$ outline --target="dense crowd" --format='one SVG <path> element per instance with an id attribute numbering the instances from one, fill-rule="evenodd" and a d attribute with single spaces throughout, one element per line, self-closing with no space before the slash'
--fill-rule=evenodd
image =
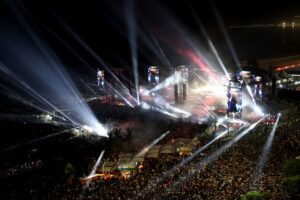
<path id="1" fill-rule="evenodd" d="M 96 196 L 106 199 L 203 199 L 237 199 L 248 191 L 254 188 L 272 193 L 272 199 L 289 199 L 288 195 L 281 189 L 281 182 L 283 177 L 282 170 L 282 164 L 285 159 L 299 155 L 299 144 L 300 128 L 297 119 L 283 118 L 280 126 L 277 131 L 270 158 L 262 176 L 259 187 L 253 183 L 255 171 L 259 156 L 261 155 L 263 146 L 270 131 L 270 127 L 261 126 L 256 129 L 243 140 L 235 145 L 214 162 L 206 166 L 203 166 L 196 172 L 196 166 L 205 156 L 200 156 L 195 159 L 183 167 L 179 168 L 173 173 L 163 180 L 164 173 L 170 169 L 178 162 L 176 159 L 165 161 L 160 160 L 149 162 L 143 172 L 131 179 L 125 180 L 115 180 L 110 183 L 104 183 L 101 187 L 93 189 L 89 192 L 88 199 L 92 199 Z M 213 146 L 206 154 L 207 155 L 217 147 Z M 286 131 L 288 127 L 292 127 L 294 131 L 288 132 Z M 218 146 L 223 145 L 220 141 Z"/>
<path id="2" fill-rule="evenodd" d="M 130 178 L 112 178 L 108 180 L 98 179 L 91 181 L 87 189 L 78 180 L 79 174 L 75 172 L 75 177 L 66 176 L 54 169 L 46 175 L 43 166 L 40 160 L 37 166 L 33 163 L 27 163 L 16 166 L 19 171 L 13 173 L 20 174 L 25 172 L 28 174 L 20 177 L 24 179 L 23 183 L 15 183 L 16 178 L 11 180 L 7 177 L 1 180 L 6 180 L 7 185 L 1 185 L 2 189 L 5 188 L 11 193 L 5 193 L 3 199 L 20 199 L 20 194 L 25 199 L 79 199 L 83 197 L 87 199 L 203 199 L 237 199 L 248 191 L 254 189 L 271 192 L 273 199 L 289 199 L 288 194 L 282 189 L 281 184 L 283 177 L 282 168 L 282 164 L 284 160 L 298 156 L 300 152 L 300 129 L 299 120 L 296 114 L 289 117 L 282 117 L 273 142 L 269 159 L 265 167 L 261 178 L 257 184 L 253 183 L 256 173 L 256 166 L 272 126 L 263 124 L 256 128 L 242 140 L 236 143 L 225 152 L 217 159 L 206 165 L 199 165 L 202 160 L 231 139 L 226 137 L 218 141 L 185 165 L 177 168 L 170 173 L 167 172 L 180 162 L 181 157 L 174 155 L 166 155 L 162 156 L 157 159 L 146 159 L 143 164 L 143 170 Z M 184 124 L 178 124 L 178 127 L 174 127 L 174 123 L 170 123 L 172 131 L 176 133 L 162 141 L 166 143 L 175 138 L 186 136 L 189 131 L 195 131 L 195 128 L 183 129 Z M 93 157 L 82 161 L 85 165 L 82 171 L 87 175 L 93 166 L 97 158 L 95 153 Z M 105 154 L 103 161 L 117 161 L 121 152 L 114 150 Z M 208 142 L 203 137 L 202 145 Z M 27 168 L 32 169 L 32 173 L 28 172 Z M 42 171 L 36 173 L 37 168 Z M 20 189 L 15 189 L 17 184 Z M 62 164 L 58 167 L 64 168 Z"/>
<path id="3" fill-rule="evenodd" d="M 40 168 L 43 166 L 43 161 L 41 160 L 36 160 L 34 161 L 29 161 L 19 165 L 17 165 L 8 169 L 4 171 L 0 172 L 0 178 L 8 177 L 12 176 L 16 176 L 21 173 L 23 173 L 29 170 L 32 170 Z"/>

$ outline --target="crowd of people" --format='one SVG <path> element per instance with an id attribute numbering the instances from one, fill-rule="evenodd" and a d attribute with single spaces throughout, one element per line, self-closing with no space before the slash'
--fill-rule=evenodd
<path id="1" fill-rule="evenodd" d="M 206 199 L 238 199 L 252 189 L 270 192 L 273 199 L 289 199 L 288 194 L 282 189 L 281 184 L 283 179 L 282 166 L 284 160 L 298 156 L 300 152 L 300 124 L 296 114 L 281 117 L 272 146 L 269 158 L 258 183 L 254 183 L 258 161 L 263 151 L 263 147 L 271 130 L 272 126 L 263 124 L 253 130 L 240 141 L 234 144 L 216 159 L 206 164 L 201 164 L 205 158 L 231 140 L 230 136 L 221 139 L 183 166 L 176 165 L 184 158 L 174 155 L 164 155 L 155 159 L 144 159 L 143 168 L 140 172 L 129 178 L 115 177 L 108 179 L 97 178 L 92 180 L 87 187 L 78 180 L 83 174 L 88 175 L 97 159 L 97 153 L 89 153 L 90 150 L 84 149 L 84 145 L 76 147 L 78 152 L 84 152 L 82 156 L 78 155 L 83 169 L 77 168 L 73 175 L 63 173 L 65 163 L 62 155 L 58 162 L 54 162 L 50 165 L 36 167 L 27 163 L 19 165 L 18 172 L 12 171 L 25 180 L 21 183 L 15 183 L 16 178 L 11 179 L 7 176 L 1 188 L 11 192 L 3 196 L 4 199 L 17 199 L 21 196 L 25 199 L 78 199 L 82 198 L 87 199 Z M 176 128 L 176 122 L 170 122 L 167 126 L 163 124 L 161 128 L 169 128 L 175 133 L 165 138 L 161 143 L 167 143 L 180 138 L 195 136 L 189 132 L 200 132 L 204 129 L 195 127 L 184 129 L 187 125 L 179 121 Z M 117 161 L 123 150 L 112 149 L 110 152 L 106 152 L 102 161 Z M 209 141 L 200 135 L 200 147 Z M 123 142 L 126 137 L 126 132 L 121 138 Z M 33 170 L 22 170 L 24 167 Z M 170 172 L 174 166 L 178 167 Z M 88 158 L 83 159 L 84 155 Z"/>
<path id="2" fill-rule="evenodd" d="M 284 160 L 298 155 L 300 141 L 296 139 L 300 137 L 300 128 L 297 119 L 284 118 L 276 134 L 273 145 L 271 155 L 262 175 L 259 185 L 254 184 L 255 175 L 257 175 L 255 170 L 259 158 L 262 153 L 263 146 L 271 129 L 261 126 L 256 129 L 243 140 L 235 145 L 215 161 L 208 165 L 197 167 L 197 163 L 201 162 L 206 155 L 215 150 L 216 145 L 209 150 L 205 155 L 197 157 L 186 165 L 177 169 L 166 177 L 162 178 L 166 172 L 179 162 L 175 159 L 164 162 L 161 160 L 153 161 L 148 163 L 142 173 L 130 179 L 115 180 L 104 184 L 97 188 L 93 189 L 89 192 L 88 199 L 93 199 L 94 196 L 100 196 L 104 199 L 196 199 L 238 199 L 242 195 L 254 189 L 272 193 L 272 199 L 289 199 L 288 194 L 281 188 L 281 184 L 283 177 L 282 168 L 282 164 Z M 291 132 L 286 132 L 287 128 L 292 126 L 295 131 Z M 222 146 L 221 141 L 217 146 Z"/>
<path id="3" fill-rule="evenodd" d="M 41 168 L 43 165 L 43 161 L 41 160 L 36 160 L 34 161 L 29 161 L 22 164 L 17 165 L 6 170 L 0 172 L 0 178 L 8 177 L 13 176 L 17 176 L 18 174 L 26 172 L 26 171 Z"/>

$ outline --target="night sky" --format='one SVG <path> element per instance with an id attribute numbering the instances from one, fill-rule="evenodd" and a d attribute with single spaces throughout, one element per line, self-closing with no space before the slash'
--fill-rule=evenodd
<path id="1" fill-rule="evenodd" d="M 300 3 L 296 1 L 260 1 L 256 0 L 234 1 L 199 1 L 194 0 L 186 1 L 176 1 L 171 0 L 157 1 L 118 1 L 105 0 L 99 1 L 70 1 L 46 0 L 40 1 L 25 0 L 21 1 L 7 1 L 1 4 L 1 29 L 9 30 L 13 26 L 20 27 L 16 13 L 30 25 L 50 46 L 63 62 L 75 69 L 82 69 L 84 65 L 70 50 L 71 48 L 96 70 L 100 63 L 70 35 L 69 29 L 83 40 L 89 47 L 109 65 L 115 67 L 124 67 L 130 69 L 131 63 L 131 57 L 129 41 L 128 21 L 126 21 L 129 12 L 134 15 L 137 39 L 139 66 L 146 66 L 153 65 L 164 66 L 169 64 L 161 58 L 157 44 L 160 46 L 172 65 L 182 64 L 189 60 L 180 54 L 180 49 L 190 48 L 181 42 L 182 38 L 187 38 L 204 52 L 208 52 L 207 44 L 193 14 L 195 13 L 218 48 L 228 52 L 223 47 L 225 42 L 213 10 L 213 6 L 218 11 L 227 29 L 229 25 L 235 24 L 240 25 L 252 23 L 280 23 L 284 20 L 292 20 L 294 16 L 300 15 Z M 224 52 L 224 57 L 228 56 Z"/>

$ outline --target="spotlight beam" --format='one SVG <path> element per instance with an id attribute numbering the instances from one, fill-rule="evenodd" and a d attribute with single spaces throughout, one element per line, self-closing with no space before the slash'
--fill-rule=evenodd
<path id="1" fill-rule="evenodd" d="M 50 33 L 62 44 L 81 62 L 87 67 L 94 73 L 96 73 L 95 69 L 91 68 L 89 63 L 81 56 L 66 42 L 51 29 L 43 23 L 41 22 L 39 23 Z"/>
<path id="2" fill-rule="evenodd" d="M 159 137 L 153 141 L 146 147 L 141 150 L 138 154 L 135 154 L 137 155 L 133 157 L 136 158 L 140 157 L 144 155 L 155 145 L 167 135 L 171 132 L 169 131 L 168 131 L 164 133 Z"/>
<path id="3" fill-rule="evenodd" d="M 197 99 L 199 103 L 200 101 L 201 103 L 204 107 L 208 113 L 209 113 L 217 119 L 219 119 L 216 113 L 211 110 L 210 109 L 208 105 L 200 98 Z"/>
<path id="4" fill-rule="evenodd" d="M 198 25 L 202 33 L 206 39 L 210 48 L 212 51 L 217 60 L 223 71 L 228 79 L 229 81 L 230 79 L 230 77 L 226 68 L 217 51 L 215 47 L 207 33 L 204 27 L 199 18 L 192 7 L 191 6 L 190 4 L 190 8 L 192 11 L 192 13 L 195 18 Z"/>
<path id="5" fill-rule="evenodd" d="M 110 88 L 118 95 L 131 107 L 135 107 L 128 101 L 129 100 L 125 98 L 119 91 L 114 88 L 112 88 L 114 87 L 110 85 L 112 84 L 106 83 L 109 88 Z"/>
<path id="6" fill-rule="evenodd" d="M 222 154 L 223 153 L 230 148 L 233 144 L 237 142 L 245 136 L 252 130 L 261 122 L 267 117 L 265 116 L 261 118 L 261 119 L 254 123 L 250 125 L 247 129 L 243 131 L 236 137 L 232 140 L 228 142 L 215 151 L 196 165 L 194 172 L 190 172 L 185 176 L 184 180 L 180 181 L 176 181 L 173 185 L 173 189 L 174 189 L 182 183 L 186 181 L 194 175 L 200 172 L 201 168 L 202 167 L 207 165 L 219 158 Z"/>
<path id="7" fill-rule="evenodd" d="M 97 169 L 101 162 L 103 155 L 105 151 L 103 150 L 99 156 L 89 175 L 90 176 L 86 177 L 88 179 L 85 185 L 83 186 L 82 191 L 79 197 L 81 198 L 79 199 L 83 199 L 86 191 L 87 190 L 92 179 L 93 175 L 95 175 L 95 173 Z"/>
<path id="8" fill-rule="evenodd" d="M 96 92 L 84 81 L 74 72 L 71 70 L 71 72 L 75 75 L 77 79 L 81 81 L 84 85 L 93 95 L 98 96 Z"/>
<path id="9" fill-rule="evenodd" d="M 26 142 L 27 143 L 17 144 L 3 150 L 4 151 L 8 151 L 13 150 L 17 148 L 18 148 L 32 144 L 36 143 L 37 142 L 43 141 L 43 140 L 51 138 L 62 134 L 65 133 L 69 132 L 75 128 L 70 128 L 72 129 L 69 129 L 55 133 L 42 137 Z"/>
<path id="10" fill-rule="evenodd" d="M 235 63 L 237 67 L 241 70 L 240 63 L 239 65 L 239 60 L 235 50 L 234 49 L 233 45 L 226 30 L 225 26 L 214 2 L 212 1 L 210 1 L 212 6 L 213 12 L 218 23 L 220 27 L 226 42 L 233 57 Z"/>
<path id="11" fill-rule="evenodd" d="M 246 83 L 246 88 L 249 94 L 250 95 L 255 107 L 257 106 L 256 103 L 256 101 L 255 100 L 252 92 L 249 85 L 247 84 Z"/>
<path id="12" fill-rule="evenodd" d="M 123 90 L 127 89 L 127 88 L 120 80 L 112 71 L 106 63 L 83 41 L 80 36 L 75 33 L 69 25 L 65 22 L 53 11 L 52 12 L 53 14 L 56 18 L 63 26 L 66 30 L 81 46 L 85 48 L 85 50 L 91 54 L 105 69 L 117 82 Z"/>
<path id="13" fill-rule="evenodd" d="M 90 66 L 87 61 L 80 56 L 73 48 L 69 45 L 60 37 L 55 33 L 48 27 L 41 22 L 40 22 L 47 31 L 48 31 L 60 42 L 72 53 L 77 57 L 81 62 L 95 73 L 97 72 L 92 68 Z M 108 86 L 123 99 L 129 106 L 133 107 L 133 105 L 122 95 L 114 88 L 110 85 Z M 76 75 L 89 89 L 95 96 L 97 94 L 82 80 Z M 123 91 L 128 94 L 129 93 L 127 88 L 125 89 L 121 86 L 119 84 L 115 85 L 120 88 Z M 133 99 L 137 102 L 137 101 L 134 97 Z"/>
<path id="14" fill-rule="evenodd" d="M 136 26 L 135 13 L 135 9 L 134 0 L 129 0 L 129 2 L 127 2 L 127 10 L 126 8 L 127 14 L 126 19 L 127 23 L 129 39 L 131 55 L 131 62 L 132 60 L 134 78 L 136 94 L 137 103 L 140 104 L 139 95 L 139 82 L 138 69 L 137 50 L 136 31 Z"/>
<path id="15" fill-rule="evenodd" d="M 154 92 L 160 90 L 169 86 L 173 84 L 174 84 L 174 82 L 175 76 L 173 75 L 171 75 L 162 82 L 157 85 L 153 88 L 149 90 L 150 91 L 146 93 L 151 94 L 149 93 Z"/>
<path id="16" fill-rule="evenodd" d="M 173 70 L 173 68 L 169 60 L 165 54 L 161 46 L 155 37 L 152 33 L 150 33 L 151 37 L 154 42 L 154 43 L 159 51 L 162 57 L 164 62 L 166 63 L 169 68 L 169 69 Z"/>
<path id="17" fill-rule="evenodd" d="M 156 187 L 169 176 L 175 171 L 179 168 L 181 167 L 191 160 L 196 156 L 198 155 L 208 147 L 212 144 L 218 139 L 221 137 L 221 136 L 212 140 L 208 143 L 202 147 L 197 150 L 197 151 L 187 158 L 183 160 L 179 163 L 177 164 L 168 171 L 164 172 L 164 175 L 160 177 L 155 180 L 154 180 L 145 187 L 144 191 L 143 191 L 139 194 L 143 193 L 147 193 L 151 188 L 155 186 Z M 221 133 L 222 136 L 224 136 L 224 135 L 227 131 L 223 132 L 225 133 Z"/>
<path id="18" fill-rule="evenodd" d="M 194 74 L 198 79 L 206 84 L 209 84 L 209 82 L 203 78 L 195 72 L 194 73 Z"/>
<path id="19" fill-rule="evenodd" d="M 188 116 L 192 115 L 190 113 L 176 107 L 170 105 L 161 95 L 157 94 L 156 95 L 154 98 L 154 102 L 155 104 L 168 112 L 171 111 L 175 113 L 184 114 Z"/>
<path id="20" fill-rule="evenodd" d="M 145 102 L 141 102 L 141 106 L 142 108 L 147 110 L 151 110 L 162 113 L 163 114 L 174 118 L 178 118 L 178 116 L 169 112 L 160 106 L 158 105 L 149 105 L 149 104 Z"/>
<path id="21" fill-rule="evenodd" d="M 154 35 L 153 32 L 145 20 L 141 19 L 139 19 L 139 20 L 150 36 L 150 38 L 148 38 L 146 33 L 142 32 L 144 31 L 140 29 L 138 31 L 140 38 L 143 42 L 151 51 L 151 53 L 155 54 L 155 56 L 161 60 L 169 69 L 173 70 L 173 68 L 169 60 L 163 50 L 163 49 Z M 140 50 L 140 51 L 152 60 L 148 54 L 147 54 L 143 48 L 138 50 Z M 152 39 L 153 43 L 151 41 Z"/>
<path id="22" fill-rule="evenodd" d="M 228 130 L 219 133 L 217 137 L 213 139 L 205 145 L 200 148 L 191 155 L 188 157 L 184 159 L 179 163 L 177 164 L 168 171 L 163 173 L 165 174 L 159 178 L 158 178 L 151 183 L 151 184 L 148 184 L 148 188 L 146 185 L 146 191 L 142 192 L 144 193 L 150 190 L 151 188 L 151 186 L 149 185 L 152 185 L 156 187 L 169 176 L 179 168 L 182 167 L 193 159 L 206 149 L 211 145 L 221 138 L 222 137 L 224 137 L 228 132 Z M 237 132 L 241 130 L 246 126 L 244 124 Z"/>
<path id="23" fill-rule="evenodd" d="M 50 106 L 51 109 L 52 107 L 52 110 L 58 110 L 61 115 L 62 115 L 72 123 L 76 125 L 78 125 L 78 123 L 76 122 L 67 115 L 65 113 L 61 112 L 59 108 L 58 108 L 53 104 L 33 89 L 19 77 L 14 73 L 7 67 L 2 63 L 0 61 L 0 70 L 7 75 L 8 75 L 9 78 L 12 79 L 14 84 L 19 82 L 21 84 L 15 85 L 19 88 L 26 92 L 32 97 L 43 104 Z"/>
<path id="24" fill-rule="evenodd" d="M 8 95 L 12 98 L 13 98 L 18 101 L 20 101 L 20 102 L 32 107 L 40 111 L 56 117 L 62 119 L 64 118 L 61 117 L 56 115 L 45 109 L 26 100 L 20 96 L 18 95 L 13 91 L 8 88 L 2 84 L 0 84 L 0 86 L 4 88 L 6 91 L 7 89 Z"/>
<path id="25" fill-rule="evenodd" d="M 271 147 L 273 142 L 274 136 L 275 135 L 279 120 L 281 115 L 279 113 L 278 115 L 275 124 L 274 124 L 266 142 L 264 145 L 263 150 L 263 154 L 262 154 L 256 167 L 256 170 L 254 174 L 254 186 L 256 186 L 261 178 L 263 171 L 264 168 L 268 160 L 270 152 Z"/>

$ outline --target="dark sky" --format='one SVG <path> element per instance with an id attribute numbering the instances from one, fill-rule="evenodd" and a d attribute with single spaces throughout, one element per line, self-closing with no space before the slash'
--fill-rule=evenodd
<path id="1" fill-rule="evenodd" d="M 153 35 L 157 40 L 169 58 L 171 57 L 172 64 L 179 64 L 184 61 L 179 59 L 172 45 L 180 37 L 187 36 L 196 44 L 202 43 L 204 51 L 208 45 L 203 43 L 202 34 L 192 13 L 193 9 L 208 32 L 210 36 L 222 46 L 224 43 L 212 7 L 215 6 L 224 22 L 225 27 L 231 24 L 244 24 L 263 21 L 275 23 L 279 23 L 283 20 L 289 19 L 296 15 L 300 15 L 300 1 L 278 0 L 269 1 L 257 0 L 242 0 L 238 1 L 226 0 L 205 1 L 199 0 L 182 1 L 166 0 L 159 1 L 149 0 L 140 0 L 133 3 L 131 8 L 130 0 L 103 0 L 99 1 L 87 0 L 76 1 L 48 0 L 26 0 L 20 1 L 8 0 L 1 7 L 1 21 L 9 21 L 10 24 L 17 25 L 16 14 L 12 11 L 12 7 L 24 19 L 47 41 L 61 59 L 69 65 L 75 67 L 79 67 L 83 65 L 70 50 L 70 47 L 93 67 L 99 65 L 98 61 L 80 45 L 78 41 L 67 32 L 68 26 L 77 35 L 106 62 L 113 66 L 123 66 L 131 65 L 131 58 L 128 29 L 126 18 L 128 17 L 128 6 L 130 11 L 134 11 L 136 27 L 139 62 L 142 65 L 166 65 L 159 58 L 153 50 Z M 0 29 L 8 28 L 4 26 Z"/>

